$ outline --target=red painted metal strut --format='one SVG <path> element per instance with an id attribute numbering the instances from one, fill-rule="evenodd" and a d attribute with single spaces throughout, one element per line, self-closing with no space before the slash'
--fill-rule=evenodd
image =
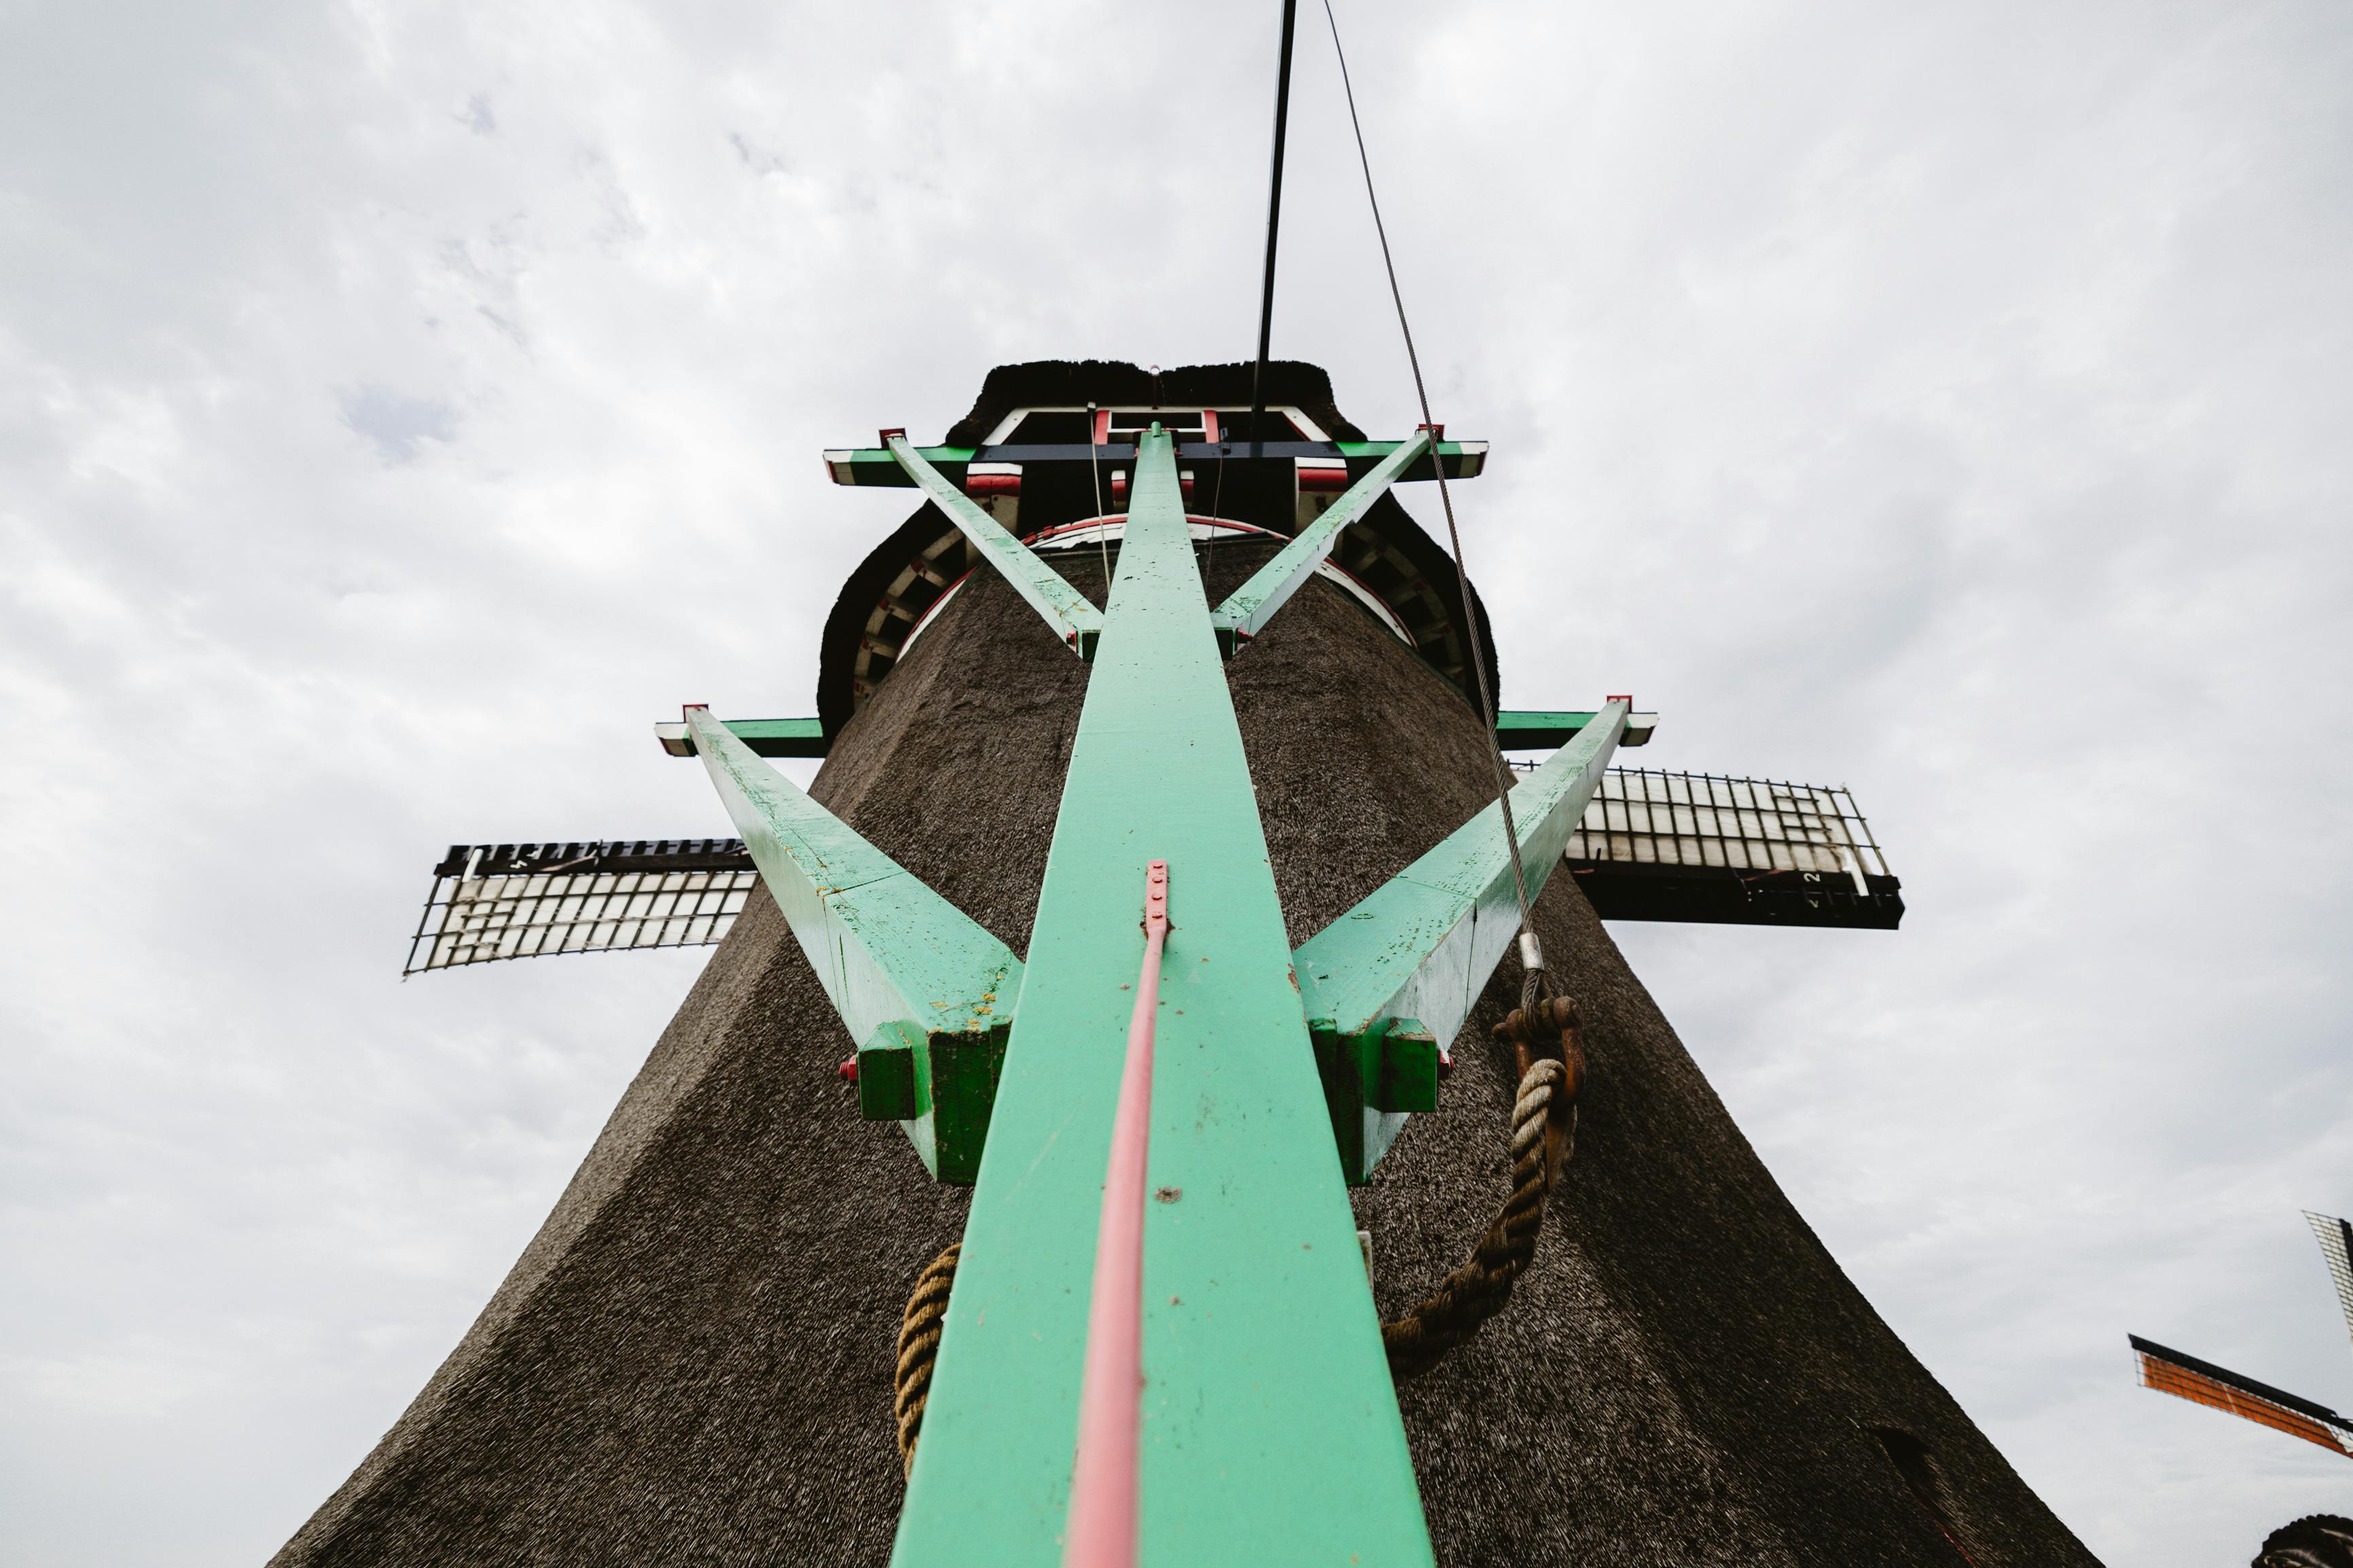
<path id="1" fill-rule="evenodd" d="M 1142 1250 L 1155 1026 L 1161 967 L 1167 931 L 1167 863 L 1155 859 L 1148 868 L 1144 924 L 1147 941 L 1130 1022 L 1100 1219 L 1082 1393 L 1077 1453 L 1065 1538 L 1064 1568 L 1133 1568 L 1137 1560 L 1139 1525 Z"/>

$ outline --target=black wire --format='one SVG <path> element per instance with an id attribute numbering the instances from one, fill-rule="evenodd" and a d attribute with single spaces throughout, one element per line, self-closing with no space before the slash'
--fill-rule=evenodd
<path id="1" fill-rule="evenodd" d="M 1284 0 L 1282 16 L 1271 165 L 1269 214 L 1261 321 L 1256 363 L 1253 374 L 1251 421 L 1248 437 L 1258 441 L 1264 413 L 1263 377 L 1269 362 L 1271 312 L 1274 299 L 1279 222 L 1297 0 Z"/>
<path id="2" fill-rule="evenodd" d="M 1436 429 L 1380 213 L 1363 135 L 1331 0 L 1324 0 L 1382 257 L 1414 381 L 1423 424 L 1431 429 L 1431 457 L 1441 499 L 1462 607 L 1465 640 L 1469 645 L 1480 710 L 1486 728 L 1497 795 L 1514 875 L 1523 937 L 1533 937 L 1532 910 L 1509 795 L 1508 769 L 1500 752 L 1494 705 L 1455 516 L 1442 461 L 1437 450 Z M 1271 251 L 1270 247 L 1269 294 L 1271 298 Z M 1288 55 L 1286 32 L 1286 87 Z"/>

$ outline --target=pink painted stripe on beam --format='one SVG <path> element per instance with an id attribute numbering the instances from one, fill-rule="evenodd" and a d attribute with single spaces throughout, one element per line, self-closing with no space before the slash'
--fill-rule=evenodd
<path id="1" fill-rule="evenodd" d="M 1167 929 L 1167 863 L 1155 859 L 1148 869 L 1145 917 L 1146 946 L 1129 1027 L 1099 1226 L 1071 1498 L 1066 1526 L 1064 1568 L 1132 1568 L 1137 1563 L 1140 1500 L 1141 1267 L 1155 1022 L 1160 973 Z"/>

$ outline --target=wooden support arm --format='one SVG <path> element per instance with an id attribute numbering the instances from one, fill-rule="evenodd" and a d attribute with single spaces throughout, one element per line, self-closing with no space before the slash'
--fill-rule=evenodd
<path id="1" fill-rule="evenodd" d="M 1360 518 L 1411 463 L 1429 453 L 1432 433 L 1425 427 L 1395 449 L 1349 488 L 1308 527 L 1301 531 L 1211 614 L 1221 645 L 1230 652 L 1257 634 L 1326 558 L 1342 531 Z"/>
<path id="2" fill-rule="evenodd" d="M 1072 650 L 1091 659 L 1103 626 L 1102 613 L 1034 552 L 1013 536 L 939 471 L 898 432 L 886 433 L 888 447 L 902 468 Z"/>
<path id="3" fill-rule="evenodd" d="M 859 1048 L 861 1110 L 874 1119 L 899 1119 L 932 1173 L 944 1181 L 970 1183 L 976 1175 L 1023 964 L 1003 943 L 781 775 L 701 707 L 684 712 L 695 746 L 772 896 Z"/>
<path id="4" fill-rule="evenodd" d="M 1517 901 L 1499 805 L 1493 805 L 1295 951 L 1293 960 L 1311 1030 L 1342 1058 L 1383 1035 L 1395 1020 L 1418 1019 L 1439 1047 L 1451 1043 L 1518 931 Z M 1531 900 L 1538 896 L 1585 812 L 1626 727 L 1630 703 L 1612 700 L 1542 767 L 1514 786 L 1512 801 Z M 1367 1093 L 1354 1182 L 1363 1181 L 1406 1121 L 1406 1109 L 1382 1110 Z M 1343 1137 L 1344 1165 L 1350 1141 Z"/>

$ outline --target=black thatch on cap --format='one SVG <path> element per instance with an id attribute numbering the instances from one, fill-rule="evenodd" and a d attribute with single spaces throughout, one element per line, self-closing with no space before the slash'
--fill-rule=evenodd
<path id="1" fill-rule="evenodd" d="M 976 447 L 1014 408 L 1094 403 L 1104 406 L 1149 404 L 1176 407 L 1249 405 L 1252 366 L 1248 363 L 1178 367 L 1159 372 L 1115 362 L 1041 361 L 997 367 L 988 374 L 973 410 L 948 430 L 941 445 Z M 838 735 L 858 707 L 852 685 L 861 637 L 879 600 L 912 557 L 953 527 L 937 507 L 926 501 L 874 549 L 845 582 L 821 633 L 816 704 L 827 735 Z M 1486 662 L 1490 701 L 1500 706 L 1500 674 L 1490 621 L 1474 586 L 1467 616 L 1451 557 L 1390 494 L 1380 499 L 1358 525 L 1396 549 L 1431 593 L 1459 638 L 1466 625 L 1473 628 Z M 1366 439 L 1335 406 L 1328 375 L 1320 366 L 1280 360 L 1269 364 L 1264 401 L 1299 408 L 1336 440 Z M 1223 494 L 1219 515 L 1288 534 L 1294 527 L 1287 482 L 1278 503 L 1235 489 Z M 1093 507 L 1039 511 L 1025 499 L 1021 530 L 1028 533 L 1091 514 Z M 1209 511 L 1212 493 L 1207 475 L 1196 488 L 1194 510 Z M 1467 667 L 1457 681 L 1467 700 L 1472 689 Z"/>
<path id="2" fill-rule="evenodd" d="M 2331 1514 L 2303 1517 L 2269 1533 L 2250 1568 L 2353 1568 L 2353 1521 Z"/>
<path id="3" fill-rule="evenodd" d="M 1082 405 L 1198 407 L 1250 405 L 1253 366 L 1250 363 L 1176 367 L 1157 372 L 1128 363 L 1041 361 L 997 366 L 991 371 L 971 412 L 948 430 L 943 445 L 978 446 L 1015 407 Z M 1297 406 L 1336 440 L 1363 441 L 1367 436 L 1337 411 L 1328 373 L 1307 362 L 1270 361 L 1261 394 L 1266 405 Z"/>
<path id="4" fill-rule="evenodd" d="M 367 1460 L 273 1561 L 278 1568 L 463 1568 L 883 1563 L 902 1495 L 890 1391 L 899 1312 L 919 1271 L 962 1230 L 965 1194 L 932 1184 L 895 1126 L 863 1123 L 833 1069 L 852 1046 L 770 901 L 755 898 L 655 1048 L 548 1222 L 462 1343 Z M 1513 1302 L 1469 1344 L 1399 1394 L 1439 1563 L 1447 1568 L 1874 1566 L 2084 1568 L 2094 1561 L 1860 1296 L 1763 1167 L 1567 876 L 1554 876 L 1536 910 L 1545 947 L 1586 1015 L 1590 1067 L 1574 1159 Z M 818 798 L 1018 951 L 1025 947 L 1087 673 L 998 578 L 979 573 L 839 738 L 815 786 Z M 1293 941 L 1305 939 L 1488 803 L 1490 773 L 1478 722 L 1454 691 L 1329 584 L 1314 579 L 1229 670 Z M 1512 1067 L 1486 1033 L 1516 995 L 1509 962 L 1462 1034 L 1438 1112 L 1415 1117 L 1357 1202 L 1385 1316 L 1396 1316 L 1458 1264 L 1504 1189 Z M 1223 593 L 1264 554 L 1264 545 L 1219 548 L 1212 593 Z M 1075 584 L 1099 590 L 1092 554 L 1069 562 Z"/>

